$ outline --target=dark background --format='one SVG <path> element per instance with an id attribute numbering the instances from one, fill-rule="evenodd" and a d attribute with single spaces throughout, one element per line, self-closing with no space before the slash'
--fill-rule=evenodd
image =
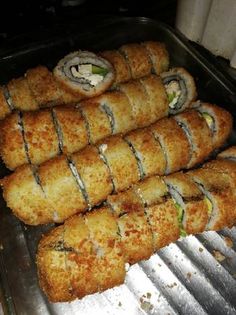
<path id="1" fill-rule="evenodd" d="M 47 0 L 43 1 L 35 0 L 30 1 L 22 0 L 14 1 L 10 0 L 6 0 L 1 2 L 0 9 L 0 38 L 2 42 L 8 38 L 16 36 L 26 32 L 41 29 L 55 28 L 59 25 L 66 25 L 67 23 L 76 22 L 78 19 L 93 15 L 105 15 L 140 16 L 145 16 L 157 19 L 166 23 L 174 27 L 177 2 L 177 0 L 150 0 L 140 1 L 121 0 L 117 1 L 107 0 L 96 1 L 92 0 Z"/>
<path id="2" fill-rule="evenodd" d="M 169 25 L 175 27 L 176 12 L 178 0 L 121 0 L 116 1 L 112 0 L 47 0 L 6 0 L 2 0 L 0 6 L 0 52 L 5 47 L 9 47 L 25 44 L 35 41 L 36 37 L 42 36 L 46 38 L 49 31 L 58 34 L 70 24 L 74 24 L 83 18 L 93 19 L 93 16 L 105 16 L 109 15 L 122 16 L 143 16 L 153 18 Z M 215 56 L 197 44 L 192 44 L 213 63 L 221 68 L 226 74 L 236 84 L 236 69 L 231 68 L 228 61 L 223 58 Z"/>

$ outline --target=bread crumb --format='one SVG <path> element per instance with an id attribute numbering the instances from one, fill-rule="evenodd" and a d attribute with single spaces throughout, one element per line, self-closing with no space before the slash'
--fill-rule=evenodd
<path id="1" fill-rule="evenodd" d="M 190 281 L 191 276 L 192 276 L 191 272 L 189 272 L 187 273 L 187 277 Z"/>
<path id="2" fill-rule="evenodd" d="M 199 247 L 199 252 L 203 252 L 204 249 L 201 247 Z"/>
<path id="3" fill-rule="evenodd" d="M 119 300 L 118 306 L 121 307 L 122 305 L 122 304 Z"/>
<path id="4" fill-rule="evenodd" d="M 167 285 L 168 288 L 172 288 L 178 285 L 177 284 L 175 281 L 173 284 L 169 285 Z"/>
<path id="5" fill-rule="evenodd" d="M 150 299 L 151 297 L 151 293 L 149 292 L 147 292 L 147 298 Z"/>
<path id="6" fill-rule="evenodd" d="M 224 261 L 226 258 L 221 252 L 217 250 L 213 250 L 213 255 L 216 260 L 220 262 Z"/>
<path id="7" fill-rule="evenodd" d="M 154 308 L 153 304 L 152 304 L 148 301 L 142 301 L 140 307 L 141 305 L 141 308 L 145 311 L 150 311 Z"/>
<path id="8" fill-rule="evenodd" d="M 226 236 L 223 237 L 226 245 L 231 248 L 233 247 L 233 242 L 231 238 Z"/>

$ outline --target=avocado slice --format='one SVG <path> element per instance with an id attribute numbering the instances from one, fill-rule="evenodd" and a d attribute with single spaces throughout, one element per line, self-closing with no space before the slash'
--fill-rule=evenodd
<path id="1" fill-rule="evenodd" d="M 180 234 L 182 237 L 186 237 L 187 236 L 187 232 L 185 231 L 183 227 L 183 223 L 184 211 L 182 207 L 174 200 L 174 204 L 177 210 L 177 217 L 180 230 Z"/>
<path id="2" fill-rule="evenodd" d="M 208 215 L 210 217 L 213 210 L 213 206 L 212 203 L 209 198 L 205 196 L 204 198 L 205 204 L 206 202 Z"/>
<path id="3" fill-rule="evenodd" d="M 203 111 L 202 116 L 205 120 L 210 129 L 213 129 L 214 125 L 214 121 L 212 117 L 212 116 L 205 112 L 204 113 Z"/>
<path id="4" fill-rule="evenodd" d="M 105 77 L 108 72 L 108 70 L 104 68 L 94 65 L 92 65 L 92 74 L 98 74 L 104 77 Z"/>

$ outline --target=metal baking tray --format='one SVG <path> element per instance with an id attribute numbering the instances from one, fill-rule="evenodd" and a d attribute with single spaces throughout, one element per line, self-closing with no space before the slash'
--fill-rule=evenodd
<path id="1" fill-rule="evenodd" d="M 75 314 L 87 315 L 126 314 L 132 315 L 141 314 L 184 314 L 188 315 L 199 314 L 236 314 L 236 227 L 218 232 L 207 232 L 197 236 L 190 236 L 160 250 L 148 260 L 132 266 L 128 271 L 125 284 L 102 293 L 95 294 L 70 303 L 49 303 L 39 288 L 35 263 L 35 255 L 39 239 L 44 232 L 50 229 L 52 225 L 37 227 L 26 226 L 13 216 L 1 196 L 0 203 L 0 269 L 1 293 L 4 312 L 11 314 L 43 315 L 54 314 L 60 315 Z M 9 41 L 8 45 L 0 50 L 0 84 L 5 83 L 10 79 L 22 75 L 28 68 L 43 64 L 52 68 L 62 56 L 74 50 L 85 49 L 96 51 L 107 49 L 117 48 L 124 43 L 146 40 L 157 40 L 164 41 L 170 54 L 171 66 L 182 66 L 189 70 L 196 80 L 199 98 L 223 106 L 236 117 L 236 89 L 231 80 L 214 65 L 210 63 L 180 34 L 170 27 L 157 21 L 142 17 L 110 17 L 94 18 L 76 23 L 65 25 L 57 30 L 29 34 L 28 36 Z M 0 177 L 9 173 L 2 163 L 0 169 Z M 228 143 L 236 143 L 234 131 Z"/>

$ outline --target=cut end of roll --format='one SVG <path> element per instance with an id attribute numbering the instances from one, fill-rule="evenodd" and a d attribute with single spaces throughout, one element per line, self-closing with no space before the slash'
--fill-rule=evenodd
<path id="1" fill-rule="evenodd" d="M 53 73 L 56 79 L 63 86 L 65 90 L 77 96 L 82 98 L 91 97 L 101 94 L 111 86 L 114 80 L 114 70 L 112 64 L 108 61 L 100 56 L 88 51 L 76 51 L 69 54 L 60 60 L 56 67 L 54 68 Z"/>

